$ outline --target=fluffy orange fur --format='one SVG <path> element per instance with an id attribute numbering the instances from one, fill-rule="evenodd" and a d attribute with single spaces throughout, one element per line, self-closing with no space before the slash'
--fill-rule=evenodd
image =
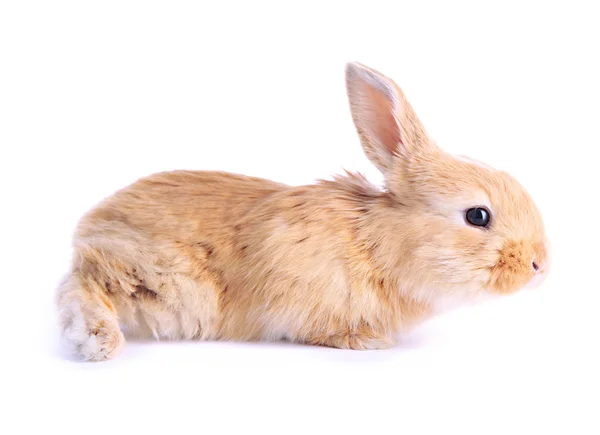
<path id="1" fill-rule="evenodd" d="M 351 62 L 345 72 L 352 116 L 367 156 L 385 174 L 386 188 L 380 191 L 360 176 L 350 173 L 314 185 L 293 187 L 261 179 L 219 172 L 176 171 L 156 174 L 142 179 L 109 197 L 82 218 L 74 237 L 74 257 L 71 270 L 59 287 L 58 301 L 63 339 L 73 352 L 89 361 L 112 358 L 124 342 L 123 331 L 169 339 L 238 340 L 285 340 L 351 349 L 376 349 L 391 346 L 393 334 L 435 314 L 449 303 L 466 303 L 484 294 L 504 294 L 516 291 L 547 270 L 547 245 L 541 215 L 524 189 L 507 174 L 445 153 L 430 139 L 401 90 L 388 77 L 362 65 Z M 463 219 L 466 208 L 487 206 L 493 216 L 489 228 L 472 227 Z"/>

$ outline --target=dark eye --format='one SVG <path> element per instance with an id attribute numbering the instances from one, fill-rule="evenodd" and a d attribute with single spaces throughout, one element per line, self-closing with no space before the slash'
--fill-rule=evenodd
<path id="1" fill-rule="evenodd" d="M 484 208 L 479 207 L 475 208 L 471 208 L 466 211 L 466 220 L 472 225 L 480 227 L 487 227 L 489 223 L 490 219 L 490 214 L 488 210 Z"/>

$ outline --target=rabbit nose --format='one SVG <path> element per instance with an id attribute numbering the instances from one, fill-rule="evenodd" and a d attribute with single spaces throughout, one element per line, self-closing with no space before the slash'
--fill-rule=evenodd
<path id="1" fill-rule="evenodd" d="M 533 271 L 537 274 L 545 272 L 544 271 L 544 262 L 542 261 L 540 261 L 534 258 L 531 263 Z"/>
<path id="2" fill-rule="evenodd" d="M 529 282 L 526 286 L 528 288 L 535 288 L 539 286 L 545 279 L 547 275 L 545 272 L 546 262 L 543 260 L 533 258 L 531 264 L 533 274 Z"/>

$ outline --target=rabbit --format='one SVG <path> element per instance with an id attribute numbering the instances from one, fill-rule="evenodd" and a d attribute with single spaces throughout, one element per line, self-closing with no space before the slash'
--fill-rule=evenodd
<path id="1" fill-rule="evenodd" d="M 390 78 L 358 62 L 347 63 L 345 74 L 350 113 L 366 156 L 383 174 L 383 187 L 376 187 L 360 174 L 349 172 L 311 185 L 291 186 L 267 180 L 222 172 L 177 170 L 146 176 L 105 199 L 82 217 L 73 236 L 73 265 L 56 292 L 62 343 L 80 359 L 95 361 L 110 359 L 122 349 L 126 334 L 172 340 L 286 341 L 345 349 L 384 349 L 394 346 L 397 335 L 444 311 L 488 297 L 506 295 L 542 281 L 548 273 L 549 246 L 541 214 L 527 191 L 510 175 L 470 159 L 447 154 L 429 137 L 403 92 Z"/>

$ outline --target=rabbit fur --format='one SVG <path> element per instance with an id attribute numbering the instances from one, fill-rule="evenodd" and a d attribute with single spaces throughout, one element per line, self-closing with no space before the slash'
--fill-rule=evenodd
<path id="1" fill-rule="evenodd" d="M 394 335 L 448 308 L 495 295 L 510 294 L 547 276 L 549 249 L 540 212 L 528 194 L 512 176 L 469 159 L 455 157 L 443 151 L 428 135 L 399 86 L 379 72 L 356 62 L 346 65 L 346 81 L 351 115 L 366 156 L 384 174 L 385 188 L 377 188 L 360 175 L 348 173 L 311 185 L 294 187 L 262 179 L 220 172 L 178 171 L 160 173 L 145 177 L 107 198 L 82 218 L 74 235 L 72 266 L 56 292 L 63 344 L 84 360 L 104 360 L 115 356 L 125 342 L 124 333 L 170 339 L 227 340 L 280 340 L 350 349 L 380 349 L 392 346 Z M 465 219 L 465 209 L 484 206 L 492 217 L 487 228 L 471 226 Z"/>

